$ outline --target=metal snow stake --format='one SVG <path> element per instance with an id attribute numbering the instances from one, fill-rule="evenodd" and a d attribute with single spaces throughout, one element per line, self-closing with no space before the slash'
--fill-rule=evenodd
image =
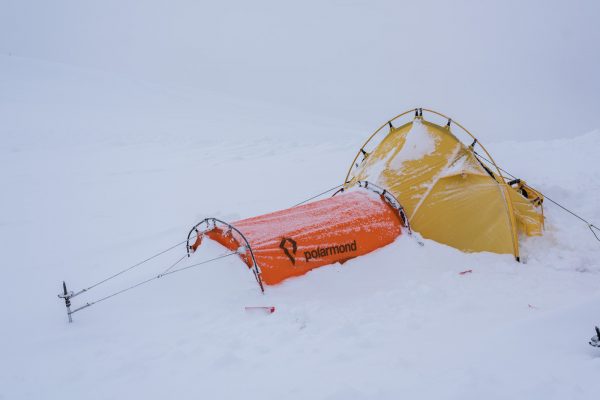
<path id="1" fill-rule="evenodd" d="M 63 294 L 58 294 L 59 299 L 60 298 L 64 298 L 67 311 L 68 319 L 69 323 L 72 323 L 72 318 L 71 314 L 72 314 L 70 307 L 71 306 L 71 302 L 70 300 L 72 296 L 73 298 L 73 291 L 67 291 L 67 289 L 65 281 L 63 281 Z"/>

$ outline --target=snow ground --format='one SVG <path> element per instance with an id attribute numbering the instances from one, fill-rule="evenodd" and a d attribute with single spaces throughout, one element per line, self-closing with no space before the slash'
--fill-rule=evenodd
<path id="1" fill-rule="evenodd" d="M 4 187 L 0 210 L 0 240 L 3 250 L 3 292 L 0 361 L 0 399 L 238 398 L 395 399 L 401 397 L 447 399 L 593 399 L 600 393 L 600 352 L 586 344 L 600 320 L 600 247 L 583 224 L 551 204 L 546 204 L 547 230 L 545 236 L 523 241 L 524 264 L 516 264 L 509 255 L 469 254 L 426 240 L 423 248 L 406 235 L 382 250 L 344 264 L 322 268 L 274 287 L 261 296 L 252 276 L 240 260 L 229 258 L 156 281 L 75 314 L 73 324 L 67 324 L 63 305 L 56 297 L 63 279 L 77 290 L 184 238 L 190 226 L 207 215 L 233 220 L 284 208 L 341 182 L 358 146 L 367 134 L 344 123 L 210 93 L 195 94 L 184 88 L 164 88 L 73 67 L 3 56 L 0 60 L 0 118 L 3 122 L 0 145 L 0 177 Z M 535 187 L 594 221 L 599 221 L 600 171 L 595 153 L 600 146 L 600 133 L 596 131 L 572 139 L 485 144 L 500 164 Z M 159 272 L 181 255 L 183 247 L 73 300 L 77 306 Z M 223 249 L 209 241 L 183 266 L 220 254 Z M 244 306 L 275 305 L 275 314 L 245 313 Z M 468 127 L 468 116 L 455 116 Z"/>

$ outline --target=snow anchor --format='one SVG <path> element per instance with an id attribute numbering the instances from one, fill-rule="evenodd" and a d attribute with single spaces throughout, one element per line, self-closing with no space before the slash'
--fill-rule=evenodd
<path id="1" fill-rule="evenodd" d="M 65 304 L 67 311 L 68 319 L 69 323 L 72 323 L 72 318 L 71 314 L 72 314 L 70 306 L 71 306 L 71 302 L 70 300 L 72 296 L 73 298 L 73 291 L 67 291 L 67 289 L 65 281 L 63 281 L 63 293 L 58 295 L 59 298 L 63 298 L 65 302 Z"/>
<path id="2" fill-rule="evenodd" d="M 592 337 L 589 343 L 591 346 L 600 348 L 600 328 L 596 327 L 595 326 L 596 336 Z"/>

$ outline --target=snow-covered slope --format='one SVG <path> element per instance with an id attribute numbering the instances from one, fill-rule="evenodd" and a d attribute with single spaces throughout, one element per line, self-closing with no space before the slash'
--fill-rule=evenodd
<path id="1" fill-rule="evenodd" d="M 467 254 L 425 239 L 424 248 L 405 235 L 386 248 L 343 264 L 322 268 L 259 293 L 252 276 L 241 261 L 231 257 L 164 278 L 74 314 L 75 323 L 67 325 L 64 305 L 56 297 L 63 279 L 74 289 L 82 288 L 185 238 L 189 227 L 207 215 L 232 220 L 287 207 L 341 182 L 361 140 L 368 134 L 339 122 L 304 115 L 267 104 L 250 104 L 213 93 L 191 93 L 179 88 L 164 88 L 85 70 L 12 57 L 0 57 L 0 120 L 4 121 L 0 146 L 0 176 L 4 189 L 0 202 L 0 240 L 3 250 L 2 344 L 0 350 L 0 399 L 216 398 L 367 399 L 427 398 L 462 399 L 498 398 L 593 399 L 600 393 L 600 352 L 586 344 L 600 318 L 599 246 L 586 226 L 551 204 L 546 204 L 547 232 L 543 237 L 523 240 L 524 264 L 516 264 L 509 255 Z M 599 131 L 574 138 L 541 142 L 485 143 L 501 166 L 592 220 L 599 221 L 600 169 L 596 166 L 600 137 Z M 183 247 L 74 299 L 76 307 L 158 273 L 183 254 Z M 182 267 L 221 254 L 223 249 L 210 241 Z M 246 313 L 244 306 L 276 306 L 275 314 Z M 468 126 L 468 116 L 456 116 Z"/>

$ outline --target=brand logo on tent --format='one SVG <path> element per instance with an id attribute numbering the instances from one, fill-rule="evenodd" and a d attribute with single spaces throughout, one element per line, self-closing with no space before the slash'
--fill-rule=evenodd
<path id="1" fill-rule="evenodd" d="M 297 250 L 297 245 L 296 241 L 290 238 L 286 238 L 284 237 L 280 243 L 279 247 L 283 250 L 286 255 L 290 260 L 293 266 L 294 264 L 295 266 L 295 257 Z"/>
<path id="2" fill-rule="evenodd" d="M 338 255 L 344 253 L 348 253 L 357 251 L 357 244 L 355 239 L 352 242 L 344 244 L 336 245 L 331 246 L 322 248 L 318 247 L 312 250 L 304 252 L 304 256 L 306 261 L 307 262 L 312 259 L 320 258 L 329 256 Z"/>

